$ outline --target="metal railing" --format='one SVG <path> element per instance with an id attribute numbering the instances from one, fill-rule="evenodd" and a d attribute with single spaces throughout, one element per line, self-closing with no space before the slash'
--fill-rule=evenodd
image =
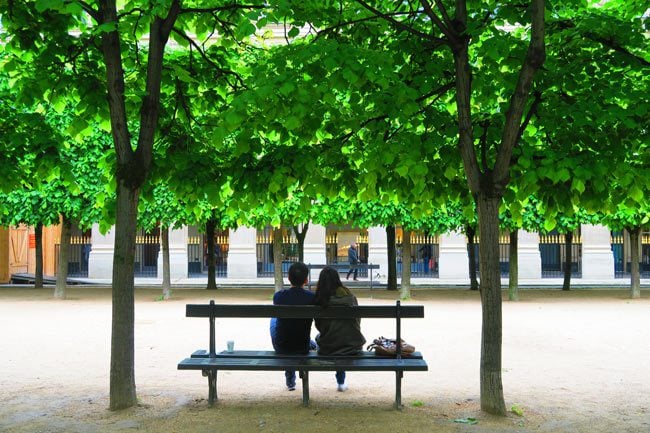
<path id="1" fill-rule="evenodd" d="M 157 277 L 158 265 L 158 257 L 160 249 L 159 236 L 158 234 L 146 234 L 142 233 L 136 236 L 135 260 L 134 269 L 134 276 L 141 278 L 153 278 Z"/>
<path id="2" fill-rule="evenodd" d="M 338 245 L 338 233 L 332 233 L 326 236 L 326 264 L 340 264 L 342 265 L 349 264 L 348 257 L 348 251 L 349 245 Z M 357 245 L 359 260 L 360 263 L 368 263 L 368 237 L 367 233 L 361 233 L 356 236 L 355 241 Z M 357 269 L 357 277 L 366 278 L 369 276 L 367 268 L 359 267 Z"/>
<path id="3" fill-rule="evenodd" d="M 612 232 L 610 240 L 614 257 L 615 273 L 615 278 L 629 278 L 631 269 L 631 253 L 629 243 L 629 235 L 620 232 Z M 645 232 L 640 235 L 640 244 L 639 269 L 641 278 L 650 278 L 650 232 Z"/>
<path id="4" fill-rule="evenodd" d="M 258 277 L 273 277 L 275 267 L 273 261 L 273 231 L 268 229 L 258 231 L 256 243 L 257 269 L 257 273 Z M 282 275 L 286 277 L 291 264 L 298 261 L 298 242 L 292 230 L 284 229 L 282 243 Z"/>
<path id="5" fill-rule="evenodd" d="M 439 239 L 437 235 L 427 235 L 423 233 L 411 233 L 410 255 L 411 259 L 411 278 L 439 278 Z M 396 240 L 397 270 L 398 275 L 402 275 L 403 257 L 402 236 L 397 235 Z"/>
<path id="6" fill-rule="evenodd" d="M 507 278 L 509 275 L 510 265 L 509 261 L 510 247 L 509 232 L 502 232 L 499 236 L 499 254 L 500 274 L 502 278 Z M 476 272 L 477 278 L 480 278 L 480 239 L 477 234 L 474 239 L 474 247 L 476 262 Z M 467 246 L 468 256 L 470 249 L 470 245 L 468 242 Z"/>
<path id="7" fill-rule="evenodd" d="M 188 278 L 199 278 L 207 276 L 208 267 L 207 243 L 205 240 L 205 235 L 201 236 L 195 236 L 189 237 L 187 246 L 188 252 Z M 228 232 L 226 232 L 215 235 L 215 267 L 216 277 L 221 278 L 227 277 L 229 242 Z"/>
<path id="8" fill-rule="evenodd" d="M 71 238 L 68 256 L 68 277 L 88 278 L 88 268 L 89 256 L 91 249 L 91 241 L 90 237 L 82 236 L 72 236 Z M 55 263 L 55 273 L 58 271 L 58 262 L 60 247 L 60 241 L 55 242 L 55 255 L 54 259 Z"/>
<path id="9" fill-rule="evenodd" d="M 565 234 L 550 233 L 550 234 L 540 235 L 539 247 L 541 258 L 542 278 L 561 278 L 564 276 L 566 249 Z M 573 240 L 571 244 L 571 277 L 582 278 L 582 247 L 580 234 L 576 231 L 573 235 Z"/>

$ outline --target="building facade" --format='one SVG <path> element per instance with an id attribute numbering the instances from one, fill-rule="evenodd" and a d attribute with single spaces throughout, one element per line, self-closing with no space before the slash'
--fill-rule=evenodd
<path id="1" fill-rule="evenodd" d="M 563 277 L 565 268 L 570 265 L 573 284 L 590 285 L 625 285 L 629 277 L 631 249 L 628 233 L 610 231 L 604 226 L 584 225 L 572 235 L 571 243 L 567 246 L 566 237 L 555 233 L 544 235 L 522 231 L 518 233 L 519 282 L 523 285 L 557 284 Z M 409 252 L 402 247 L 402 229 L 396 229 L 396 254 L 398 278 L 401 274 L 405 255 L 410 255 L 412 285 L 469 285 L 470 249 L 474 250 L 477 261 L 480 254 L 480 239 L 471 246 L 464 234 L 450 233 L 437 236 L 412 232 Z M 360 270 L 359 278 L 381 283 L 386 281 L 388 244 L 385 227 L 362 229 L 349 226 L 322 226 L 310 223 L 304 239 L 304 262 L 318 265 L 347 263 L 347 251 L 352 241 L 357 244 L 361 262 L 380 266 L 370 276 L 365 268 Z M 268 227 L 264 229 L 244 228 L 216 231 L 214 251 L 217 281 L 223 283 L 269 283 L 273 277 L 273 230 Z M 73 230 L 68 263 L 69 277 L 90 281 L 110 282 L 112 275 L 114 236 L 112 230 L 103 235 L 96 226 L 87 231 Z M 170 270 L 172 282 L 176 284 L 202 284 L 207 277 L 207 237 L 197 227 L 191 226 L 169 232 Z M 13 274 L 35 273 L 35 238 L 33 228 L 16 227 L 9 229 L 0 229 L 0 282 L 8 282 Z M 153 282 L 162 278 L 162 258 L 159 240 L 161 232 L 157 229 L 149 233 L 140 231 L 136 238 L 135 277 Z M 43 230 L 43 259 L 45 275 L 56 275 L 60 231 L 57 227 L 48 227 Z M 282 228 L 282 270 L 285 275 L 291 263 L 299 259 L 299 241 L 292 228 Z M 650 279 L 650 232 L 643 232 L 639 247 L 641 279 Z M 507 279 L 509 270 L 509 235 L 506 231 L 500 238 L 500 261 L 502 277 Z"/>

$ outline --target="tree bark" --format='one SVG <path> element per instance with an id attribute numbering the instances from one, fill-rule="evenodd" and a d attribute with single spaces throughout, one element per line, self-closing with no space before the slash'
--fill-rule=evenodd
<path id="1" fill-rule="evenodd" d="M 411 232 L 410 230 L 403 230 L 402 251 L 402 264 L 401 289 L 400 298 L 403 300 L 410 299 L 411 295 L 410 291 L 411 287 Z"/>
<path id="2" fill-rule="evenodd" d="M 631 274 L 630 297 L 636 299 L 640 298 L 640 278 L 639 255 L 640 227 L 627 228 L 630 237 L 631 263 L 630 276 Z"/>
<path id="3" fill-rule="evenodd" d="M 281 227 L 273 229 L 273 251 L 274 273 L 274 288 L 276 292 L 282 290 L 284 285 L 282 267 L 283 258 L 282 249 L 283 242 L 282 235 L 282 231 Z"/>
<path id="4" fill-rule="evenodd" d="M 386 227 L 387 239 L 387 247 L 388 269 L 387 286 L 387 290 L 397 290 L 397 278 L 396 255 L 396 234 L 394 225 L 390 225 Z"/>
<path id="5" fill-rule="evenodd" d="M 489 413 L 506 415 L 501 378 L 501 301 L 498 244 L 498 212 L 499 202 L 510 179 L 513 150 L 520 139 L 523 115 L 536 71 L 541 67 L 545 59 L 544 24 L 545 0 L 531 0 L 531 36 L 530 43 L 506 112 L 501 141 L 496 147 L 497 151 L 494 166 L 490 169 L 488 160 L 484 159 L 480 167 L 475 147 L 472 120 L 472 77 L 469 58 L 468 14 L 466 0 L 457 0 L 454 17 L 447 28 L 443 28 L 453 54 L 456 80 L 456 101 L 459 137 L 458 146 L 470 191 L 478 199 L 479 217 L 479 227 L 481 235 L 481 295 L 483 312 L 481 354 L 481 409 Z"/>
<path id="6" fill-rule="evenodd" d="M 510 301 L 519 301 L 518 282 L 518 229 L 510 230 L 509 239 L 509 286 L 508 295 Z"/>
<path id="7" fill-rule="evenodd" d="M 35 271 L 34 288 L 38 289 L 43 288 L 43 241 L 42 237 L 43 229 L 43 224 L 39 222 L 35 227 Z"/>
<path id="8" fill-rule="evenodd" d="M 565 253 L 564 272 L 563 291 L 569 291 L 570 289 L 572 269 L 572 250 L 573 232 L 569 232 L 565 234 Z"/>
<path id="9" fill-rule="evenodd" d="M 57 267 L 57 272 L 56 285 L 54 293 L 54 298 L 59 299 L 66 299 L 66 287 L 68 272 L 68 268 L 71 234 L 71 222 L 64 214 L 62 217 L 60 243 Z"/>
<path id="10" fill-rule="evenodd" d="M 137 405 L 134 366 L 134 270 L 136 231 L 137 225 L 137 206 L 139 198 L 139 189 L 127 186 L 123 180 L 118 179 L 117 196 L 117 204 L 113 266 L 111 359 L 110 382 L 110 410 L 117 410 Z"/>
<path id="11" fill-rule="evenodd" d="M 162 263 L 163 270 L 162 277 L 162 297 L 166 300 L 171 298 L 171 289 L 170 266 L 169 238 L 169 227 L 161 227 L 160 233 L 161 235 Z"/>
<path id="12" fill-rule="evenodd" d="M 475 244 L 475 237 L 476 229 L 473 227 L 468 225 L 466 228 L 466 234 L 468 241 L 468 253 L 470 285 L 470 290 L 479 290 L 479 285 L 477 277 L 477 264 Z"/>
<path id="13" fill-rule="evenodd" d="M 299 229 L 298 225 L 295 225 L 292 227 L 295 235 L 298 242 L 298 261 L 304 263 L 304 243 L 307 231 L 309 226 L 309 222 L 302 224 L 302 230 Z"/>
<path id="14" fill-rule="evenodd" d="M 206 224 L 207 257 L 208 271 L 207 290 L 217 290 L 216 279 L 215 247 L 214 236 L 215 236 L 216 222 L 213 218 L 210 218 Z"/>
<path id="15" fill-rule="evenodd" d="M 482 306 L 482 336 L 480 374 L 481 408 L 489 413 L 502 414 L 506 412 L 503 393 L 501 372 L 502 368 L 501 352 L 502 342 L 502 311 L 501 282 L 499 260 L 499 224 L 498 215 L 501 198 L 480 193 L 478 197 L 479 225 L 481 236 L 480 268 L 481 276 L 480 283 Z"/>
<path id="16" fill-rule="evenodd" d="M 100 25 L 106 25 L 106 30 L 101 33 L 103 61 L 106 67 L 106 84 L 112 136 L 117 159 L 115 179 L 117 183 L 117 201 L 113 266 L 110 395 L 109 410 L 116 410 L 132 407 L 137 403 L 134 373 L 134 267 L 137 213 L 140 188 L 145 181 L 151 166 L 154 136 L 158 123 L 164 51 L 169 35 L 180 12 L 180 0 L 172 0 L 166 18 L 156 17 L 149 23 L 149 47 L 147 53 L 147 66 L 145 87 L 142 92 L 139 122 L 139 133 L 136 149 L 133 150 L 126 105 L 124 72 L 122 62 L 118 12 L 115 0 L 99 0 L 98 5 L 99 9 L 94 16 Z"/>

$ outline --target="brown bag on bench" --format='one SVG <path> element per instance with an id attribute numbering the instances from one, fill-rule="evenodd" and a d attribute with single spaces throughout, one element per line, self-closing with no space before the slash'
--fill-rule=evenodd
<path id="1" fill-rule="evenodd" d="M 372 351 L 374 350 L 376 355 L 381 356 L 388 356 L 393 357 L 397 355 L 397 344 L 396 339 L 390 339 L 382 336 L 374 340 L 373 343 L 368 346 L 366 350 Z M 410 356 L 415 350 L 414 346 L 407 343 L 402 339 L 401 342 L 401 356 Z"/>

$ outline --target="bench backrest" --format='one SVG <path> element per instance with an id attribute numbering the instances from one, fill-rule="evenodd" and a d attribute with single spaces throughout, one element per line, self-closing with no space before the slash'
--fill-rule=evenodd
<path id="1" fill-rule="evenodd" d="M 210 324 L 210 356 L 214 357 L 216 352 L 215 335 L 215 318 L 270 318 L 274 317 L 291 319 L 312 318 L 344 319 L 363 318 L 396 318 L 396 339 L 400 342 L 401 334 L 401 318 L 424 318 L 424 306 L 402 306 L 398 300 L 395 306 L 382 305 L 374 306 L 332 306 L 327 308 L 311 305 L 269 305 L 231 304 L 216 304 L 212 299 L 209 304 L 186 304 L 186 317 L 200 317 L 209 318 Z"/>
<path id="2" fill-rule="evenodd" d="M 424 306 L 401 306 L 398 301 L 397 305 L 393 306 L 334 306 L 327 308 L 310 305 L 258 305 L 236 304 L 216 304 L 212 300 L 210 304 L 186 304 L 186 317 L 257 318 L 263 317 L 292 318 L 410 318 L 424 318 Z"/>

